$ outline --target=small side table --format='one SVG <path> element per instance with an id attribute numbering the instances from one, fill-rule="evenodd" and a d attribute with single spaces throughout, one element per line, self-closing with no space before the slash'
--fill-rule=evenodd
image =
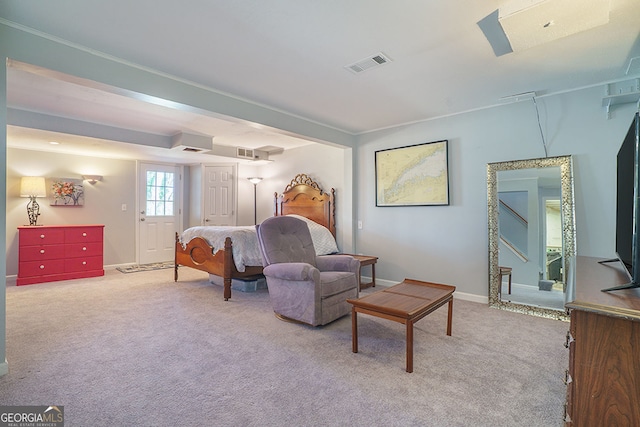
<path id="1" fill-rule="evenodd" d="M 375 287 L 375 264 L 377 263 L 378 257 L 372 256 L 359 255 L 349 254 L 344 255 L 349 255 L 360 261 L 360 275 L 359 282 L 360 280 L 360 285 L 359 289 L 362 290 L 371 287 Z M 372 280 L 368 283 L 362 283 L 361 279 L 362 273 L 361 275 L 362 267 L 370 265 L 372 274 L 371 276 Z"/>

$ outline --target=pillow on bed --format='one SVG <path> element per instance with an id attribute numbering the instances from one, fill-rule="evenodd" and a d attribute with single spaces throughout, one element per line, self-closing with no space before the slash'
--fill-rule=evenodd
<path id="1" fill-rule="evenodd" d="M 300 219 L 306 222 L 310 231 L 316 255 L 325 255 L 338 253 L 338 250 L 336 242 L 330 231 L 325 227 L 305 217 L 299 215 L 291 214 L 290 216 Z"/>

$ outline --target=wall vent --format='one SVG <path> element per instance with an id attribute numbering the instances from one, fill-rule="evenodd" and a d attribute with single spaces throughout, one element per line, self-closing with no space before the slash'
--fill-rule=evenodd
<path id="1" fill-rule="evenodd" d="M 387 56 L 380 52 L 369 57 L 351 64 L 343 67 L 356 74 L 387 63 L 392 61 Z"/>
<path id="2" fill-rule="evenodd" d="M 233 158 L 251 162 L 262 161 L 270 161 L 268 157 L 269 153 L 259 148 L 253 149 L 241 147 L 222 145 L 218 145 L 216 144 L 208 154 L 217 156 Z"/>
<path id="3" fill-rule="evenodd" d="M 252 149 L 249 149 L 237 147 L 237 157 L 245 159 L 254 160 L 254 154 Z"/>

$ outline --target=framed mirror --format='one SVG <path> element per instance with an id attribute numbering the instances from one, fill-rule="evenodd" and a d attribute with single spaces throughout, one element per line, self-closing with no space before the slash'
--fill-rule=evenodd
<path id="1" fill-rule="evenodd" d="M 489 306 L 544 317 L 568 320 L 564 306 L 568 294 L 573 291 L 573 262 L 576 250 L 575 236 L 572 156 L 555 157 L 491 163 L 487 166 L 489 251 Z"/>

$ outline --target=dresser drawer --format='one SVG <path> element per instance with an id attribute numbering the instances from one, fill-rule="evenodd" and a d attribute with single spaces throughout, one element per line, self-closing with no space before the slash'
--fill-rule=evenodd
<path id="1" fill-rule="evenodd" d="M 19 261 L 19 268 L 18 277 L 30 277 L 57 274 L 63 273 L 65 268 L 65 263 L 61 260 L 45 260 L 41 261 Z"/>
<path id="2" fill-rule="evenodd" d="M 92 270 L 102 270 L 103 266 L 102 261 L 103 261 L 102 256 L 97 256 L 93 257 L 87 257 L 67 259 L 64 260 L 64 271 L 68 273 L 75 272 L 87 271 Z"/>
<path id="3" fill-rule="evenodd" d="M 87 257 L 100 256 L 103 254 L 103 246 L 102 242 L 89 242 L 87 243 L 76 243 L 66 244 L 64 247 L 64 257 L 67 258 Z"/>
<path id="4" fill-rule="evenodd" d="M 64 239 L 65 243 L 97 242 L 102 241 L 103 235 L 103 229 L 100 225 L 100 227 L 74 227 L 66 228 L 64 232 Z"/>
<path id="5" fill-rule="evenodd" d="M 59 246 L 55 245 L 40 245 L 36 246 L 25 246 L 19 248 L 19 261 L 37 261 L 55 259 L 62 258 L 63 254 Z"/>
<path id="6" fill-rule="evenodd" d="M 20 228 L 19 235 L 19 241 L 21 246 L 44 245 L 42 244 L 51 245 L 60 244 L 64 243 L 65 233 L 63 228 L 57 228 L 35 227 L 33 228 Z"/>

